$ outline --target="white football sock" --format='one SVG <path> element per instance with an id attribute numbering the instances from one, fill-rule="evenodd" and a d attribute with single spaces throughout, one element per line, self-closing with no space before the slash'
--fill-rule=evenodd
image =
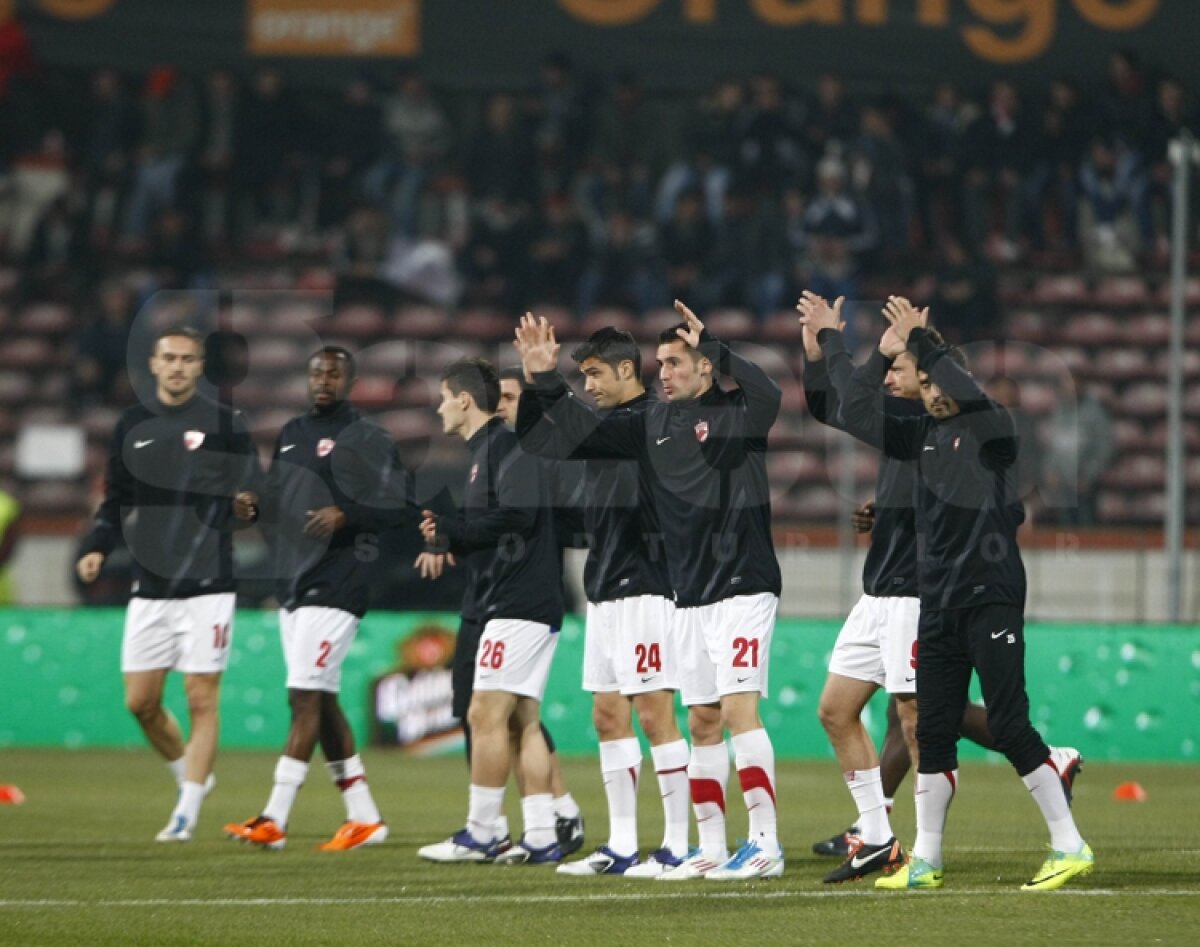
<path id="1" fill-rule="evenodd" d="M 732 737 L 738 775 L 749 817 L 748 837 L 768 856 L 777 856 L 780 852 L 777 829 L 777 810 L 775 786 L 775 758 L 772 744 L 765 729 L 760 728 Z"/>
<path id="2" fill-rule="evenodd" d="M 1048 761 L 1022 778 L 1049 827 L 1052 848 L 1060 852 L 1073 854 L 1082 850 L 1084 842 L 1074 822 L 1071 810 L 1067 802 L 1060 775 Z"/>
<path id="3" fill-rule="evenodd" d="M 185 778 L 185 763 L 186 757 L 182 757 L 173 761 L 168 761 L 166 765 L 174 778 L 176 785 L 181 787 Z"/>
<path id="4" fill-rule="evenodd" d="M 469 808 L 467 828 L 472 836 L 481 843 L 489 843 L 496 840 L 495 833 L 497 821 L 501 816 L 505 787 L 485 787 L 471 784 L 469 791 Z"/>
<path id="5" fill-rule="evenodd" d="M 556 818 L 562 818 L 571 819 L 578 818 L 581 814 L 581 809 L 571 794 L 568 792 L 553 799 L 553 807 Z"/>
<path id="6" fill-rule="evenodd" d="M 636 737 L 600 742 L 599 748 L 603 782 L 608 805 L 610 831 L 607 846 L 617 854 L 626 856 L 638 852 L 637 821 L 637 790 L 642 760 L 641 747 Z"/>
<path id="7" fill-rule="evenodd" d="M 664 814 L 664 834 L 662 846 L 678 857 L 686 855 L 688 847 L 689 809 L 688 776 L 689 748 L 686 740 L 681 739 L 651 748 L 651 754 L 661 794 Z"/>
<path id="8" fill-rule="evenodd" d="M 327 767 L 333 780 L 341 791 L 348 821 L 372 824 L 382 822 L 382 818 L 374 801 L 366 780 L 365 769 L 360 756 L 356 754 L 344 760 L 327 762 Z"/>
<path id="9" fill-rule="evenodd" d="M 267 803 L 262 812 L 263 816 L 272 819 L 282 829 L 286 827 L 291 810 L 299 790 L 306 779 L 309 767 L 309 763 L 285 756 L 280 756 L 276 766 L 274 776 L 274 785 Z"/>
<path id="10" fill-rule="evenodd" d="M 548 793 L 528 795 L 522 799 L 523 829 L 522 839 L 530 849 L 542 849 L 556 843 L 555 819 L 552 794 Z"/>
<path id="11" fill-rule="evenodd" d="M 892 838 L 893 834 L 887 814 L 886 801 L 882 792 L 880 769 L 877 765 L 873 769 L 850 771 L 842 774 L 857 806 L 859 815 L 856 823 L 859 828 L 859 835 L 867 845 L 880 845 Z"/>
<path id="12" fill-rule="evenodd" d="M 920 858 L 936 868 L 944 867 L 942 845 L 948 811 L 957 787 L 960 772 L 956 769 L 949 772 L 930 774 L 918 773 L 916 779 L 915 801 L 916 809 L 917 833 L 912 853 L 914 857 Z"/>
<path id="13" fill-rule="evenodd" d="M 692 746 L 688 771 L 690 794 L 697 821 L 700 847 L 708 857 L 723 860 L 727 853 L 726 842 L 726 815 L 725 792 L 730 770 L 730 763 L 727 746 L 723 742 L 713 746 Z"/>
<path id="14" fill-rule="evenodd" d="M 187 824 L 194 827 L 198 820 L 199 812 L 205 793 L 203 784 L 184 781 L 180 788 L 180 792 L 174 812 L 174 816 L 183 816 Z"/>

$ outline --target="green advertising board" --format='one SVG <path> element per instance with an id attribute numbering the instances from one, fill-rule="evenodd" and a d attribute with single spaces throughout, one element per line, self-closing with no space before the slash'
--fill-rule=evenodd
<path id="1" fill-rule="evenodd" d="M 1049 742 L 1076 746 L 1093 759 L 1196 761 L 1200 733 L 1200 628 L 1171 626 L 1037 625 L 1027 627 L 1027 674 L 1033 720 Z M 142 744 L 135 720 L 124 710 L 119 660 L 123 611 L 102 609 L 0 610 L 0 746 L 118 747 Z M 273 749 L 282 746 L 289 719 L 276 612 L 244 610 L 237 615 L 232 654 L 222 696 L 222 746 Z M 771 651 L 770 696 L 763 706 L 763 717 L 780 757 L 825 758 L 832 754 L 815 715 L 829 654 L 840 624 L 836 621 L 780 620 Z M 455 631 L 455 615 L 408 612 L 368 614 L 343 670 L 342 697 L 347 713 L 362 737 L 378 732 L 374 682 L 409 659 L 404 646 L 417 636 Z M 589 697 L 580 690 L 583 638 L 582 620 L 572 616 L 565 622 L 542 714 L 564 754 L 595 752 Z M 877 740 L 883 736 L 883 703 L 878 697 L 869 708 L 869 728 Z M 167 702 L 184 720 L 184 703 L 180 681 L 171 680 Z M 984 754 L 972 746 L 963 751 L 966 759 Z"/>

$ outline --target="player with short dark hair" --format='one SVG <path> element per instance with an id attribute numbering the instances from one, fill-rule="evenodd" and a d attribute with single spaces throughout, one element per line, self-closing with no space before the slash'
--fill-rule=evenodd
<path id="1" fill-rule="evenodd" d="M 94 582 L 122 532 L 133 559 L 132 595 L 127 609 L 121 659 L 127 705 L 155 750 L 165 758 L 181 790 L 167 826 L 156 836 L 159 842 L 187 842 L 193 837 L 203 799 L 213 786 L 212 766 L 218 746 L 220 678 L 228 663 L 236 596 L 232 542 L 234 494 L 243 489 L 257 489 L 261 473 L 243 414 L 202 395 L 197 387 L 204 370 L 203 337 L 191 327 L 169 327 L 156 337 L 149 365 L 156 384 L 153 397 L 124 411 L 117 423 L 108 462 L 105 494 L 75 569 L 83 583 Z M 183 672 L 191 729 L 185 746 L 178 722 L 163 705 L 163 691 L 169 670 Z"/>
<path id="2" fill-rule="evenodd" d="M 419 849 L 419 857 L 438 862 L 489 861 L 512 864 L 561 862 L 563 852 L 557 840 L 548 749 L 540 728 L 540 706 L 562 623 L 561 555 L 554 531 L 553 515 L 540 461 L 522 450 L 515 435 L 496 415 L 500 392 L 499 377 L 491 364 L 481 359 L 462 359 L 451 364 L 443 374 L 439 409 L 445 433 L 463 437 L 472 455 L 460 514 L 448 517 L 425 510 L 421 533 L 433 549 L 466 558 L 482 628 L 468 717 L 472 735 L 470 800 L 467 825 L 448 840 Z M 511 760 L 510 731 L 518 734 L 523 771 L 523 838 L 503 852 L 497 832 Z"/>
<path id="3" fill-rule="evenodd" d="M 1093 853 L 1076 828 L 1062 778 L 1049 748 L 1030 722 L 1024 670 L 1024 607 L 1027 583 L 1016 536 L 1025 514 L 1016 492 L 1015 467 L 1019 447 L 1012 419 L 1004 407 L 989 399 L 972 377 L 931 340 L 925 328 L 926 315 L 901 298 L 891 296 L 883 312 L 891 324 L 866 363 L 852 374 L 843 411 L 849 424 L 875 430 L 887 456 L 915 462 L 917 471 L 916 510 L 919 536 L 920 656 L 917 671 L 919 757 L 916 794 L 917 838 L 907 865 L 875 882 L 884 889 L 940 888 L 944 877 L 942 843 L 947 813 L 958 783 L 957 738 L 973 669 L 979 676 L 992 737 L 1023 780 L 1047 823 L 1052 853 L 1022 890 L 1051 890 L 1093 869 Z M 895 358 L 907 351 L 916 361 L 925 416 L 900 418 L 885 411 L 881 385 Z"/>
<path id="4" fill-rule="evenodd" d="M 688 851 L 687 743 L 680 733 L 673 711 L 677 669 L 674 652 L 672 589 L 662 549 L 651 483 L 631 461 L 589 457 L 584 459 L 584 524 L 590 545 L 584 580 L 588 599 L 582 686 L 593 694 L 593 722 L 599 738 L 600 762 L 609 811 L 610 834 L 607 842 L 586 858 L 559 866 L 558 873 L 568 875 L 624 874 L 628 877 L 656 877 L 681 863 Z M 604 416 L 644 412 L 655 400 L 642 383 L 640 347 L 629 333 L 606 326 L 570 353 L 585 378 L 585 389 Z M 649 741 L 663 802 L 665 827 L 663 843 L 643 862 L 639 862 L 637 823 L 637 791 L 643 754 L 632 724 L 634 710 Z M 526 443 L 534 452 L 564 459 L 575 456 L 574 445 L 549 425 L 539 425 L 525 430 Z M 521 409 L 539 413 L 535 392 L 522 395 Z"/>
<path id="5" fill-rule="evenodd" d="M 769 491 L 765 463 L 768 433 L 778 414 L 782 391 L 762 370 L 710 335 L 692 311 L 678 300 L 675 307 L 685 321 L 661 337 L 656 357 L 665 400 L 651 404 L 642 412 L 598 415 L 573 397 L 557 370 L 558 345 L 551 326 L 526 315 L 518 334 L 526 374 L 533 379 L 540 415 L 520 413 L 521 434 L 541 423 L 556 425 L 581 455 L 636 460 L 652 487 L 675 604 L 681 692 L 689 713 L 692 746 L 688 777 L 700 835 L 700 849 L 658 878 L 665 881 L 694 879 L 731 880 L 781 876 L 785 864 L 778 838 L 773 746 L 758 714 L 759 699 L 766 694 L 770 644 L 782 581 L 771 532 Z M 749 840 L 729 858 L 725 826 L 725 790 L 730 761 L 723 730 L 729 729 L 749 819 Z M 728 392 L 713 382 L 716 373 L 731 377 L 739 388 Z"/>
<path id="6" fill-rule="evenodd" d="M 319 741 L 331 778 L 341 791 L 346 813 L 345 821 L 321 851 L 341 851 L 382 843 L 389 833 L 369 789 L 352 730 L 339 704 L 341 669 L 368 606 L 372 564 L 378 559 L 381 531 L 417 522 L 410 474 L 400 463 L 394 443 L 384 430 L 364 417 L 348 400 L 356 375 L 353 354 L 337 346 L 324 346 L 310 357 L 306 371 L 311 410 L 285 423 L 278 437 L 263 493 L 243 492 L 235 499 L 235 514 L 241 519 L 258 522 L 270 538 L 273 551 L 291 723 L 284 751 L 275 766 L 273 790 L 261 814 L 244 822 L 227 824 L 224 831 L 232 838 L 272 850 L 286 845 L 290 811 L 307 775 L 315 747 Z"/>

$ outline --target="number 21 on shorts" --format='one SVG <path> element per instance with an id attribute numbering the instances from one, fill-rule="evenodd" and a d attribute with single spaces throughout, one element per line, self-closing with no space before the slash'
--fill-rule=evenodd
<path id="1" fill-rule="evenodd" d="M 755 638 L 735 637 L 732 643 L 734 653 L 732 663 L 732 667 L 743 668 L 759 668 L 759 640 Z"/>

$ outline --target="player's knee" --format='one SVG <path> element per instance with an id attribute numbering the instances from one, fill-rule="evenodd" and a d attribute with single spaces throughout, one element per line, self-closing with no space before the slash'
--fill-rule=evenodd
<path id="1" fill-rule="evenodd" d="M 593 707 L 593 723 L 600 741 L 604 742 L 620 738 L 625 735 L 622 731 L 626 729 L 620 716 L 609 706 L 600 702 L 596 702 Z"/>
<path id="2" fill-rule="evenodd" d="M 831 735 L 841 733 L 853 725 L 858 719 L 846 705 L 827 695 L 822 695 L 818 708 L 818 719 L 827 733 Z"/>
<path id="3" fill-rule="evenodd" d="M 126 707 L 131 714 L 141 722 L 146 722 L 155 719 L 161 711 L 161 703 L 155 696 L 135 693 L 126 694 Z"/>
<path id="4" fill-rule="evenodd" d="M 716 706 L 701 706 L 689 707 L 688 720 L 689 735 L 693 745 L 710 745 L 720 742 L 723 732 L 723 721 L 720 708 Z"/>
<path id="5" fill-rule="evenodd" d="M 290 689 L 288 693 L 289 706 L 293 720 L 309 720 L 316 721 L 321 717 L 322 703 L 322 697 L 321 692 Z"/>
<path id="6" fill-rule="evenodd" d="M 506 735 L 512 726 L 516 724 L 516 729 L 520 730 L 520 722 L 511 720 L 512 714 L 493 702 L 473 699 L 468 710 L 467 718 L 469 726 L 475 735 L 479 737 L 496 732 Z"/>

